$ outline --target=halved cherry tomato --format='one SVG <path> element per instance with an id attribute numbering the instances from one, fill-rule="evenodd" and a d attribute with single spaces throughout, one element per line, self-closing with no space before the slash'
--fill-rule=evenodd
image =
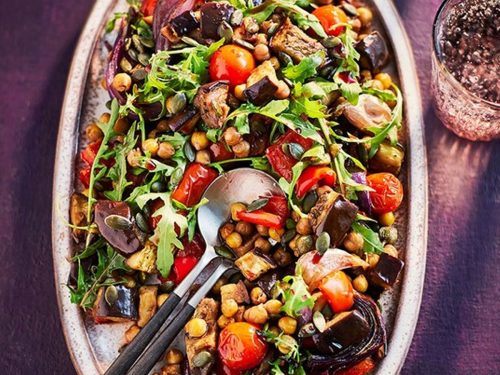
<path id="1" fill-rule="evenodd" d="M 141 12 L 145 17 L 153 15 L 155 9 L 157 4 L 157 0 L 143 0 L 141 7 Z"/>
<path id="2" fill-rule="evenodd" d="M 222 47 L 215 52 L 211 58 L 209 68 L 210 77 L 212 81 L 223 80 L 228 80 L 232 87 L 244 83 L 250 75 L 255 66 L 255 61 L 253 55 L 247 50 L 237 45 L 229 44 Z"/>
<path id="3" fill-rule="evenodd" d="M 250 323 L 242 322 L 238 322 L 230 324 L 223 329 L 220 334 L 218 346 L 219 355 L 223 363 L 231 370 L 246 370 L 258 366 L 263 360 L 267 351 L 267 344 L 257 333 L 259 327 Z"/>
<path id="4" fill-rule="evenodd" d="M 336 181 L 336 173 L 330 168 L 326 166 L 308 166 L 301 174 L 297 182 L 295 191 L 297 196 L 299 199 L 303 197 L 314 187 L 318 185 L 327 185 L 333 187 Z"/>
<path id="5" fill-rule="evenodd" d="M 373 174 L 367 176 L 367 184 L 375 191 L 370 191 L 369 195 L 372 205 L 373 211 L 377 214 L 381 214 L 394 211 L 400 206 L 403 198 L 403 186 L 397 177 L 390 173 L 384 173 L 386 172 Z"/>
<path id="6" fill-rule="evenodd" d="M 338 36 L 345 30 L 345 26 L 337 26 L 338 24 L 347 23 L 348 18 L 342 9 L 336 6 L 332 5 L 327 5 L 316 8 L 312 13 L 312 14 L 317 17 L 320 23 L 327 34 L 331 36 Z"/>
<path id="7" fill-rule="evenodd" d="M 325 278 L 319 286 L 321 292 L 325 296 L 334 312 L 338 313 L 349 310 L 354 305 L 354 299 L 353 288 L 351 282 L 347 276 L 343 271 L 336 271 Z"/>
<path id="8" fill-rule="evenodd" d="M 177 201 L 189 207 L 194 205 L 199 202 L 205 190 L 208 186 L 218 175 L 217 171 L 212 168 L 203 165 L 199 163 L 193 163 L 189 165 L 184 173 L 183 177 L 179 184 L 173 192 L 171 197 Z"/>
<path id="9" fill-rule="evenodd" d="M 369 357 L 367 358 L 352 367 L 349 368 L 341 371 L 336 374 L 338 375 L 364 375 L 370 372 L 374 369 L 375 365 L 374 361 Z"/>
<path id="10" fill-rule="evenodd" d="M 266 152 L 266 156 L 274 171 L 284 178 L 288 181 L 291 181 L 292 177 L 292 167 L 299 161 L 294 158 L 283 151 L 282 145 L 288 143 L 296 143 L 306 150 L 311 149 L 313 142 L 311 139 L 303 137 L 297 133 L 291 130 L 289 130 L 277 139 L 275 143 L 267 148 Z"/>

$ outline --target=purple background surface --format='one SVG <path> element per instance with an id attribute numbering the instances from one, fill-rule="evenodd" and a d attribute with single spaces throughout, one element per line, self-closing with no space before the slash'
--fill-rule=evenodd
<path id="1" fill-rule="evenodd" d="M 0 175 L 0 307 L 0 370 L 2 374 L 75 374 L 61 331 L 53 282 L 50 232 L 53 161 L 60 110 L 71 57 L 79 34 L 91 7 L 92 1 L 39 0 L 35 1 L 3 1 L 0 16 L 0 159 L 2 171 Z M 419 72 L 425 119 L 429 172 L 429 241 L 426 278 L 421 312 L 413 343 L 403 370 L 403 374 L 500 374 L 500 321 L 500 271 L 500 142 L 472 143 L 458 138 L 443 128 L 433 113 L 429 88 L 431 23 L 440 0 L 398 0 L 397 4 L 411 38 Z"/>

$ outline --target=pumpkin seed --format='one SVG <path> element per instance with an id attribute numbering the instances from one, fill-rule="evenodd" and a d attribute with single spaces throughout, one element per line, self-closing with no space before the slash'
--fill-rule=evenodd
<path id="1" fill-rule="evenodd" d="M 277 30 L 279 26 L 279 24 L 277 23 L 273 23 L 268 29 L 267 34 L 269 35 L 273 35 Z"/>
<path id="2" fill-rule="evenodd" d="M 140 68 L 135 70 L 132 73 L 132 78 L 137 81 L 141 81 L 145 79 L 147 75 L 147 73 L 145 69 Z"/>
<path id="3" fill-rule="evenodd" d="M 314 325 L 317 329 L 319 332 L 323 332 L 325 329 L 326 325 L 326 321 L 325 317 L 320 311 L 316 311 L 313 315 L 313 321 Z"/>
<path id="4" fill-rule="evenodd" d="M 155 44 L 153 39 L 144 37 L 140 37 L 139 39 L 142 45 L 148 48 L 154 48 Z"/>
<path id="5" fill-rule="evenodd" d="M 318 198 L 318 196 L 315 190 L 313 190 L 309 192 L 304 199 L 302 206 L 303 212 L 305 213 L 309 213 L 316 203 Z"/>
<path id="6" fill-rule="evenodd" d="M 323 254 L 329 249 L 330 245 L 330 235 L 326 232 L 322 232 L 318 237 L 316 240 L 316 250 L 321 254 Z"/>
<path id="7" fill-rule="evenodd" d="M 111 285 L 107 287 L 105 292 L 104 297 L 109 306 L 111 306 L 117 301 L 118 297 L 118 292 L 117 288 L 113 285 Z"/>
<path id="8" fill-rule="evenodd" d="M 132 225 L 131 221 L 128 219 L 124 217 L 119 215 L 111 214 L 104 219 L 105 224 L 112 229 L 119 230 L 125 230 L 129 229 Z"/>
<path id="9" fill-rule="evenodd" d="M 133 68 L 131 63 L 125 58 L 122 58 L 120 61 L 120 67 L 124 72 L 129 73 L 132 69 Z"/>
<path id="10" fill-rule="evenodd" d="M 251 212 L 262 208 L 269 202 L 269 198 L 259 198 L 261 199 L 257 199 L 250 203 L 247 207 L 247 212 Z"/>
<path id="11" fill-rule="evenodd" d="M 172 190 L 177 186 L 181 179 L 183 175 L 183 170 L 180 168 L 176 168 L 173 172 L 170 178 L 169 185 L 170 190 Z"/>
<path id="12" fill-rule="evenodd" d="M 299 237 L 296 242 L 297 246 L 298 253 L 301 255 L 306 253 L 310 251 L 312 249 L 313 245 L 313 239 L 311 235 L 305 235 Z"/>
<path id="13" fill-rule="evenodd" d="M 337 37 L 328 37 L 322 41 L 323 46 L 327 48 L 333 48 L 337 46 L 342 43 L 341 39 Z"/>
<path id="14" fill-rule="evenodd" d="M 283 243 L 287 243 L 292 240 L 295 236 L 296 234 L 296 230 L 292 228 L 286 231 L 281 238 L 281 242 Z"/>
<path id="15" fill-rule="evenodd" d="M 174 289 L 175 285 L 173 281 L 169 280 L 159 285 L 159 291 L 163 293 L 168 293 L 172 291 Z"/>
<path id="16" fill-rule="evenodd" d="M 278 55 L 279 60 L 283 63 L 284 67 L 285 66 L 292 64 L 293 64 L 293 60 L 292 59 L 289 55 L 283 52 L 279 52 Z"/>
<path id="17" fill-rule="evenodd" d="M 135 220 L 137 225 L 139 228 L 139 229 L 145 233 L 149 233 L 150 232 L 150 228 L 148 223 L 144 216 L 141 212 L 138 212 L 135 216 Z"/>
<path id="18" fill-rule="evenodd" d="M 357 16 L 357 11 L 356 7 L 355 7 L 351 4 L 349 4 L 344 2 L 342 5 L 342 7 L 347 14 L 352 17 Z"/>
<path id="19" fill-rule="evenodd" d="M 302 338 L 309 337 L 316 333 L 316 329 L 313 323 L 307 323 L 301 328 L 298 334 L 299 338 Z"/>
<path id="20" fill-rule="evenodd" d="M 386 227 L 381 227 L 379 230 L 380 238 L 384 241 L 389 244 L 395 244 L 398 238 L 398 232 L 396 228 L 392 227 Z"/>
<path id="21" fill-rule="evenodd" d="M 326 78 L 330 78 L 333 73 L 334 69 L 334 67 L 330 65 L 329 65 L 325 67 L 320 69 L 319 73 L 321 77 Z"/>
<path id="22" fill-rule="evenodd" d="M 171 114 L 176 114 L 183 110 L 187 104 L 187 100 L 186 96 L 183 92 L 179 92 L 172 96 L 167 99 L 166 103 L 167 111 Z"/>
<path id="23" fill-rule="evenodd" d="M 151 186 L 151 190 L 154 192 L 161 192 L 166 191 L 166 187 L 165 183 L 164 183 L 160 181 L 155 181 Z"/>
<path id="24" fill-rule="evenodd" d="M 257 33 L 259 30 L 259 26 L 256 20 L 252 17 L 245 17 L 243 20 L 243 22 L 245 29 L 248 33 Z"/>
<path id="25" fill-rule="evenodd" d="M 105 104 L 106 107 L 109 111 L 111 108 L 112 100 L 108 100 Z"/>
<path id="26" fill-rule="evenodd" d="M 132 35 L 132 42 L 136 50 L 140 52 L 140 53 L 144 53 L 145 51 L 144 47 L 141 42 L 140 39 L 140 38 L 137 34 L 133 34 L 135 35 Z"/>
<path id="27" fill-rule="evenodd" d="M 241 24 L 243 20 L 243 12 L 240 10 L 235 10 L 231 16 L 230 21 L 231 25 L 236 26 L 242 25 Z"/>
<path id="28" fill-rule="evenodd" d="M 130 49 L 132 42 L 133 41 L 129 38 L 125 38 L 124 43 L 124 47 L 127 52 Z"/>
<path id="29" fill-rule="evenodd" d="M 305 151 L 303 147 L 300 144 L 296 143 L 285 143 L 283 146 L 283 150 L 284 152 L 292 157 L 297 160 L 300 160 Z"/>
<path id="30" fill-rule="evenodd" d="M 138 55 L 138 60 L 143 66 L 147 66 L 151 57 L 150 55 L 145 53 L 142 53 Z"/>
<path id="31" fill-rule="evenodd" d="M 195 160 L 196 154 L 194 150 L 194 149 L 190 143 L 191 142 L 185 142 L 184 146 L 183 147 L 183 151 L 187 159 L 191 162 L 192 162 Z"/>
<path id="32" fill-rule="evenodd" d="M 229 42 L 232 40 L 233 36 L 233 30 L 231 26 L 225 21 L 223 21 L 219 26 L 217 31 L 219 36 L 225 39 L 225 42 Z"/>
<path id="33" fill-rule="evenodd" d="M 286 221 L 285 225 L 287 229 L 294 229 L 296 226 L 296 224 L 294 220 L 290 218 L 289 217 Z"/>
<path id="34" fill-rule="evenodd" d="M 238 44 L 240 46 L 250 50 L 253 51 L 255 48 L 252 44 L 241 39 L 234 39 L 234 43 Z"/>
<path id="35" fill-rule="evenodd" d="M 129 56 L 132 60 L 137 61 L 135 62 L 139 61 L 138 58 L 138 53 L 132 48 L 127 51 Z"/>
<path id="36" fill-rule="evenodd" d="M 235 257 L 233 253 L 228 249 L 224 246 L 216 246 L 214 247 L 216 254 L 217 254 L 222 257 L 225 258 L 232 260 L 236 258 Z"/>
<path id="37" fill-rule="evenodd" d="M 195 355 L 192 360 L 193 366 L 199 368 L 203 367 L 212 362 L 212 354 L 207 351 L 202 351 Z"/>

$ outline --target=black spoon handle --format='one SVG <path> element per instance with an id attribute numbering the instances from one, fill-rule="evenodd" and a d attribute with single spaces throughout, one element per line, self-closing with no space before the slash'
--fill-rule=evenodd
<path id="1" fill-rule="evenodd" d="M 124 348 L 124 349 L 111 365 L 105 373 L 105 375 L 125 375 L 129 369 L 148 345 L 161 327 L 167 318 L 181 300 L 181 299 L 175 292 L 170 294 L 168 298 L 153 317 L 140 331 L 131 343 Z"/>

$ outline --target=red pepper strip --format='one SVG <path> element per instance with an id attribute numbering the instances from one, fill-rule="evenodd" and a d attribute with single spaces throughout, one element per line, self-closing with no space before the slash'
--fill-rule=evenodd
<path id="1" fill-rule="evenodd" d="M 288 207 L 288 203 L 286 197 L 279 195 L 274 195 L 269 198 L 268 202 L 262 209 L 263 211 L 278 215 L 282 220 L 283 226 L 290 213 Z"/>
<path id="2" fill-rule="evenodd" d="M 80 156 L 81 158 L 87 165 L 92 166 L 102 141 L 99 141 L 101 140 L 91 143 L 81 152 Z"/>
<path id="3" fill-rule="evenodd" d="M 150 16 L 152 16 L 156 7 L 157 3 L 157 0 L 143 0 L 141 7 L 141 12 L 145 17 Z"/>
<path id="4" fill-rule="evenodd" d="M 325 166 L 310 166 L 304 169 L 299 178 L 296 185 L 295 190 L 297 198 L 302 199 L 315 185 L 323 185 L 334 186 L 336 181 L 336 174 L 333 169 Z"/>
<path id="5" fill-rule="evenodd" d="M 240 220 L 258 225 L 262 225 L 266 227 L 278 229 L 283 227 L 283 222 L 282 218 L 278 215 L 270 213 L 261 209 L 250 212 L 241 211 L 237 213 L 237 216 Z"/>
<path id="6" fill-rule="evenodd" d="M 370 358 L 366 358 L 362 361 L 352 367 L 349 368 L 341 371 L 336 374 L 338 375 L 364 375 L 370 372 L 374 369 L 375 365 L 374 361 Z"/>
<path id="7" fill-rule="evenodd" d="M 217 171 L 198 163 L 192 163 L 187 168 L 180 183 L 179 184 L 172 194 L 172 198 L 181 203 L 189 207 L 193 206 L 199 202 L 205 190 L 208 186 L 218 175 Z"/>
<path id="8" fill-rule="evenodd" d="M 176 285 L 180 283 L 189 273 L 195 266 L 199 260 L 194 256 L 176 256 L 174 260 L 174 265 L 173 263 L 171 274 L 168 278 L 173 281 Z"/>
<path id="9" fill-rule="evenodd" d="M 90 184 L 90 181 L 91 167 L 87 167 L 85 168 L 80 170 L 79 173 L 79 178 L 82 183 L 85 187 L 85 188 L 89 188 Z"/>
<path id="10" fill-rule="evenodd" d="M 277 139 L 275 143 L 267 148 L 266 155 L 274 171 L 288 181 L 291 181 L 292 177 L 292 167 L 299 161 L 294 158 L 283 151 L 282 145 L 288 143 L 296 143 L 302 146 L 306 150 L 310 149 L 313 144 L 312 140 L 303 137 L 297 133 L 291 130 L 289 130 Z"/>
<path id="11" fill-rule="evenodd" d="M 220 141 L 211 145 L 210 144 L 209 150 L 211 158 L 212 161 L 217 162 L 234 158 L 234 154 L 229 148 L 223 141 Z"/>

